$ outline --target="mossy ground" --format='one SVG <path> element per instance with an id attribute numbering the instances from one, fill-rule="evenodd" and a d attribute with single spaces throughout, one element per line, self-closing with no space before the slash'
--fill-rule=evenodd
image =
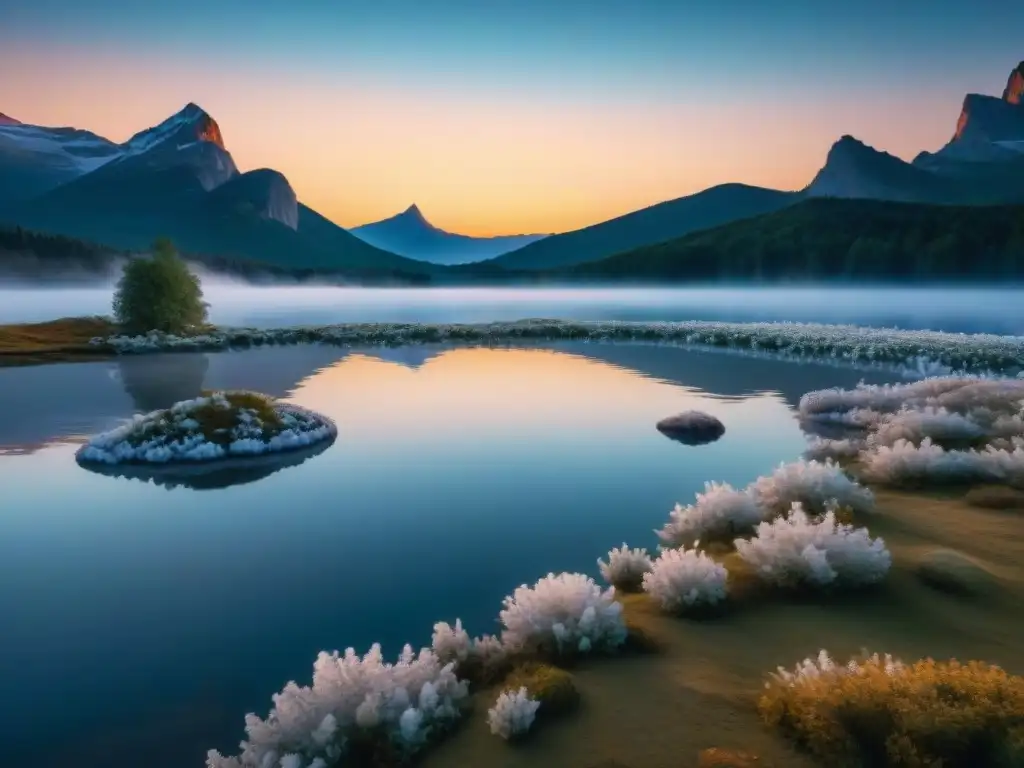
<path id="1" fill-rule="evenodd" d="M 223 392 L 229 407 L 213 403 L 207 403 L 192 410 L 188 416 L 199 423 L 199 430 L 207 441 L 225 446 L 232 441 L 231 430 L 240 423 L 240 413 L 242 409 L 253 410 L 262 423 L 263 439 L 268 440 L 283 430 L 284 426 L 276 410 L 274 400 L 258 393 L 239 391 Z M 132 435 L 127 439 L 131 445 L 138 445 L 160 434 L 166 435 L 172 439 L 184 436 L 188 431 L 179 427 L 173 422 L 160 419 L 148 425 L 146 429 Z M 209 396 L 211 392 L 204 392 L 203 396 Z"/>
<path id="2" fill-rule="evenodd" d="M 485 715 L 498 692 L 476 688 L 474 713 L 462 729 L 423 757 L 425 768 L 468 766 L 487 768 L 592 768 L 615 765 L 624 768 L 693 768 L 718 765 L 700 754 L 713 748 L 721 755 L 757 757 L 758 761 L 736 764 L 770 768 L 809 768 L 833 764 L 813 757 L 763 722 L 756 708 L 769 672 L 780 666 L 789 667 L 824 648 L 841 660 L 858 655 L 864 648 L 891 653 L 911 663 L 920 658 L 981 660 L 1002 666 L 1010 674 L 1024 674 L 1024 529 L 1003 511 L 974 508 L 963 500 L 963 491 L 918 495 L 878 489 L 878 514 L 859 521 L 884 538 L 894 557 L 893 571 L 883 587 L 862 592 L 788 596 L 762 590 L 753 574 L 744 573 L 728 552 L 715 554 L 730 568 L 733 590 L 742 589 L 732 609 L 721 616 L 700 620 L 664 616 L 645 594 L 620 596 L 629 626 L 641 628 L 655 653 L 624 653 L 621 658 L 584 660 L 571 670 L 581 698 L 579 709 L 515 748 L 489 733 Z M 983 565 L 999 583 L 983 600 L 968 600 L 936 591 L 921 582 L 915 571 L 921 555 L 937 548 L 957 549 Z"/>

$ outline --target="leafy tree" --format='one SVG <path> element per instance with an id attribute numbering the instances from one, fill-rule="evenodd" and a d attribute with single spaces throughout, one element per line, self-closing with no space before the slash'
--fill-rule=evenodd
<path id="1" fill-rule="evenodd" d="M 177 334 L 185 333 L 204 323 L 207 316 L 207 304 L 203 302 L 199 279 L 192 274 L 169 240 L 161 238 L 154 243 L 152 256 L 134 258 L 126 264 L 115 294 L 113 306 L 116 318 L 125 330 L 132 333 L 143 333 L 154 330 Z"/>

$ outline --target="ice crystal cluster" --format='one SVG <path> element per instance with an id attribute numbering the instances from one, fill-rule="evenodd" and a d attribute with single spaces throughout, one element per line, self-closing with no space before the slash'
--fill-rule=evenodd
<path id="1" fill-rule="evenodd" d="M 608 583 L 619 589 L 626 591 L 635 591 L 639 589 L 645 574 L 651 571 L 652 563 L 646 549 L 638 548 L 630 549 L 624 542 L 620 548 L 614 548 L 608 552 L 608 561 L 598 560 L 598 565 L 603 578 Z"/>
<path id="2" fill-rule="evenodd" d="M 726 568 L 701 551 L 690 549 L 666 549 L 653 563 L 651 571 L 643 576 L 643 589 L 665 610 L 671 612 L 683 612 L 695 608 L 715 605 L 726 599 L 728 574 Z"/>
<path id="3" fill-rule="evenodd" d="M 735 538 L 749 535 L 759 523 L 788 512 L 794 502 L 799 502 L 814 513 L 822 513 L 831 504 L 847 508 L 856 513 L 870 512 L 874 506 L 873 494 L 845 474 L 840 466 L 832 461 L 802 460 L 782 465 L 770 475 L 758 478 L 742 491 L 724 483 L 705 483 L 705 492 L 697 494 L 695 503 L 684 507 L 677 504 L 670 514 L 670 519 L 662 529 L 656 532 L 664 547 L 692 546 L 697 542 L 730 542 Z"/>
<path id="4" fill-rule="evenodd" d="M 526 687 L 520 687 L 517 691 L 507 690 L 500 693 L 493 707 L 488 710 L 488 722 L 492 734 L 498 735 L 507 740 L 526 733 L 532 727 L 537 711 L 541 705 L 539 701 L 529 696 Z"/>
<path id="5" fill-rule="evenodd" d="M 418 655 L 407 645 L 394 665 L 384 661 L 379 644 L 360 658 L 351 647 L 343 654 L 321 652 L 314 665 L 312 687 L 300 686 L 291 681 L 273 699 L 275 705 L 265 720 L 253 714 L 246 715 L 246 740 L 241 743 L 241 754 L 227 757 L 212 749 L 208 754 L 206 768 L 324 768 L 338 764 L 347 752 L 350 740 L 357 731 L 382 735 L 402 754 L 411 755 L 423 747 L 431 737 L 449 727 L 461 717 L 469 687 L 457 678 L 451 664 L 444 665 L 433 651 L 424 648 Z"/>
<path id="6" fill-rule="evenodd" d="M 799 408 L 803 422 L 840 424 L 859 432 L 861 436 L 815 440 L 810 449 L 811 456 L 857 456 L 865 479 L 892 484 L 910 484 L 922 482 L 990 482 L 1024 486 L 1024 379 L 998 379 L 967 376 L 945 376 L 904 384 L 877 386 L 861 385 L 851 390 L 832 389 L 809 393 L 802 398 Z"/>
<path id="7" fill-rule="evenodd" d="M 867 529 L 837 522 L 834 510 L 830 510 L 820 517 L 810 517 L 799 502 L 794 502 L 789 515 L 758 525 L 755 536 L 749 540 L 737 539 L 735 544 L 738 555 L 750 565 L 758 576 L 769 583 L 787 587 L 801 585 L 824 586 L 833 584 L 854 586 L 876 582 L 885 577 L 891 566 L 891 556 L 882 538 L 872 539 Z"/>
<path id="8" fill-rule="evenodd" d="M 624 643 L 627 633 L 620 603 L 615 600 L 615 588 L 601 589 L 590 577 L 576 573 L 549 574 L 531 587 L 524 585 L 518 587 L 510 597 L 505 598 L 499 618 L 503 626 L 501 642 L 509 650 L 549 649 L 559 653 L 582 653 L 614 650 Z"/>
<path id="9" fill-rule="evenodd" d="M 504 344 L 529 340 L 634 341 L 727 349 L 749 354 L 800 359 L 817 359 L 868 367 L 887 366 L 917 376 L 949 372 L 1014 373 L 1024 369 L 1024 338 L 979 334 L 973 335 L 805 323 L 733 323 L 700 321 L 670 322 L 524 320 L 481 324 L 348 324 L 277 329 L 223 328 L 201 336 L 179 337 L 154 332 L 144 336 L 97 338 L 92 342 L 125 354 L 172 350 L 215 350 L 266 344 L 321 343 L 349 346 L 422 344 L 427 343 Z"/>
<path id="10" fill-rule="evenodd" d="M 79 461 L 112 464 L 131 462 L 162 464 L 175 461 L 194 462 L 285 451 L 312 445 L 335 436 L 336 428 L 329 419 L 297 406 L 277 403 L 261 394 L 245 392 L 219 392 L 212 395 L 179 402 L 169 408 L 135 416 L 127 423 L 90 439 L 77 453 Z M 268 413 L 273 423 L 267 421 Z"/>
<path id="11" fill-rule="evenodd" d="M 772 674 L 766 688 L 774 684 L 787 687 L 799 686 L 813 680 L 835 676 L 841 676 L 861 674 L 868 668 L 872 667 L 884 670 L 890 676 L 898 674 L 905 669 L 904 663 L 888 654 L 881 656 L 877 653 L 858 659 L 852 659 L 844 664 L 837 664 L 827 651 L 822 649 L 815 658 L 807 658 L 800 662 L 791 670 L 781 667 L 777 667 L 777 672 Z"/>

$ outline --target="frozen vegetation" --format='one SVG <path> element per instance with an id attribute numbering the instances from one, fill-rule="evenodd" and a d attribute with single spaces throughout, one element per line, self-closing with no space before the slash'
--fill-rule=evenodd
<path id="1" fill-rule="evenodd" d="M 823 513 L 831 505 L 839 506 L 856 514 L 871 512 L 875 505 L 871 491 L 848 477 L 839 465 L 830 459 L 826 461 L 804 460 L 783 464 L 770 475 L 758 478 L 742 491 L 724 483 L 706 483 L 704 493 L 698 493 L 694 504 L 684 507 L 677 504 L 670 514 L 670 519 L 662 529 L 656 532 L 664 547 L 693 546 L 697 541 L 726 543 L 751 534 L 759 523 L 787 513 L 796 502 L 815 514 Z"/>
<path id="2" fill-rule="evenodd" d="M 598 342 L 636 341 L 728 349 L 798 359 L 825 359 L 860 365 L 896 368 L 914 376 L 955 372 L 1016 373 L 1024 370 L 1024 337 L 869 328 L 856 326 L 794 323 L 663 322 L 526 320 L 480 324 L 406 324 L 386 323 L 313 326 L 266 330 L 243 328 L 221 328 L 204 335 L 180 337 L 156 333 L 133 337 L 95 338 L 92 343 L 125 354 L 172 350 L 214 350 L 265 344 L 323 343 L 343 346 L 398 345 L 429 343 L 497 345 L 527 341 L 577 340 Z"/>
<path id="3" fill-rule="evenodd" d="M 468 693 L 468 684 L 456 678 L 453 664 L 443 664 L 434 652 L 425 648 L 417 654 L 407 645 L 395 664 L 386 663 L 377 644 L 362 658 L 351 647 L 343 654 L 321 652 L 314 665 L 311 688 L 290 682 L 273 698 L 274 706 L 266 720 L 252 714 L 246 716 L 246 740 L 241 743 L 241 754 L 227 758 L 216 751 L 209 751 L 206 768 L 323 768 L 337 764 L 359 740 L 378 738 L 403 755 L 412 755 L 461 718 Z"/>
<path id="4" fill-rule="evenodd" d="M 498 735 L 507 740 L 526 733 L 532 726 L 541 703 L 528 695 L 526 687 L 521 687 L 515 691 L 507 690 L 500 693 L 494 705 L 488 712 L 488 723 L 492 734 Z"/>
<path id="5" fill-rule="evenodd" d="M 736 551 L 761 579 L 778 586 L 789 587 L 802 585 L 825 586 L 834 584 L 852 586 L 874 583 L 884 578 L 891 566 L 891 556 L 881 538 L 872 539 L 867 530 L 837 521 L 835 511 L 830 509 L 821 517 L 810 517 L 799 502 L 794 502 L 788 515 L 758 525 L 755 536 L 749 540 L 739 539 L 735 541 Z"/>
<path id="6" fill-rule="evenodd" d="M 643 576 L 643 589 L 666 611 L 680 613 L 700 607 L 713 606 L 726 599 L 728 574 L 726 568 L 701 551 L 690 549 L 667 549 L 653 563 L 651 571 Z"/>
<path id="7" fill-rule="evenodd" d="M 762 509 L 778 512 L 786 512 L 795 503 L 799 502 L 814 513 L 821 513 L 829 503 L 833 502 L 856 513 L 870 513 L 874 506 L 874 498 L 870 490 L 852 480 L 837 464 L 830 460 L 822 462 L 812 460 L 784 463 L 770 475 L 759 478 L 752 483 L 749 489 Z"/>
<path id="8" fill-rule="evenodd" d="M 165 464 L 172 462 L 193 462 L 276 453 L 307 447 L 335 437 L 337 428 L 328 418 L 297 406 L 280 403 L 258 393 L 233 391 L 221 392 L 174 404 L 170 408 L 136 416 L 124 425 L 91 438 L 76 454 L 78 461 L 106 464 L 136 463 Z"/>
<path id="9" fill-rule="evenodd" d="M 587 653 L 593 651 L 613 651 L 625 642 L 627 632 L 620 603 L 615 600 L 615 587 L 603 590 L 590 577 L 576 573 L 549 574 L 531 587 L 522 584 L 506 599 L 499 618 L 503 626 L 501 641 L 506 648 L 514 651 L 531 650 L 552 651 L 558 654 Z"/>
<path id="10" fill-rule="evenodd" d="M 651 571 L 652 563 L 646 549 L 638 548 L 630 549 L 624 542 L 621 548 L 614 548 L 608 552 L 608 562 L 598 559 L 598 565 L 603 578 L 606 582 L 623 591 L 636 591 L 640 589 L 644 575 Z"/>
<path id="11" fill-rule="evenodd" d="M 808 454 L 817 457 L 856 458 L 865 480 L 898 485 L 913 485 L 925 482 L 989 482 L 1024 487 L 1024 380 L 951 376 L 931 378 L 912 383 L 880 386 L 861 385 L 851 390 L 825 390 L 806 394 L 798 407 L 805 423 L 824 422 L 846 425 L 856 435 L 838 440 L 815 439 Z"/>
<path id="12" fill-rule="evenodd" d="M 674 547 L 692 545 L 698 541 L 730 541 L 735 537 L 751 531 L 764 517 L 764 513 L 749 489 L 740 491 L 725 483 L 705 483 L 705 492 L 697 494 L 695 503 L 684 507 L 677 503 L 671 512 L 669 522 L 660 530 L 656 532 L 663 546 Z"/>

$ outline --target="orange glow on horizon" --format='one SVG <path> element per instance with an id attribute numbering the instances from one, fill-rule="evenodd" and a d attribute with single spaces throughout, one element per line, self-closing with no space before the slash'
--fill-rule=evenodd
<path id="1" fill-rule="evenodd" d="M 497 94 L 486 100 L 447 91 L 411 91 L 393 83 L 341 82 L 327 78 L 301 81 L 271 72 L 201 71 L 201 64 L 181 64 L 172 71 L 141 54 L 130 62 L 84 50 L 45 51 L 29 48 L 0 52 L 0 66 L 20 74 L 0 87 L 0 110 L 23 122 L 82 127 L 119 142 L 163 119 L 193 100 L 216 119 L 239 169 L 274 168 L 286 174 L 301 201 L 347 228 L 393 216 L 415 202 L 434 225 L 452 232 L 478 236 L 564 232 L 729 181 L 787 189 L 803 188 L 823 163 L 830 144 L 845 132 L 904 158 L 942 145 L 952 133 L 960 105 L 941 95 L 910 100 L 881 95 L 873 105 L 837 97 L 808 94 L 805 101 L 778 108 L 779 94 L 747 94 L 712 104 L 689 102 L 681 95 L 674 103 L 632 104 L 534 101 L 526 94 Z"/>

